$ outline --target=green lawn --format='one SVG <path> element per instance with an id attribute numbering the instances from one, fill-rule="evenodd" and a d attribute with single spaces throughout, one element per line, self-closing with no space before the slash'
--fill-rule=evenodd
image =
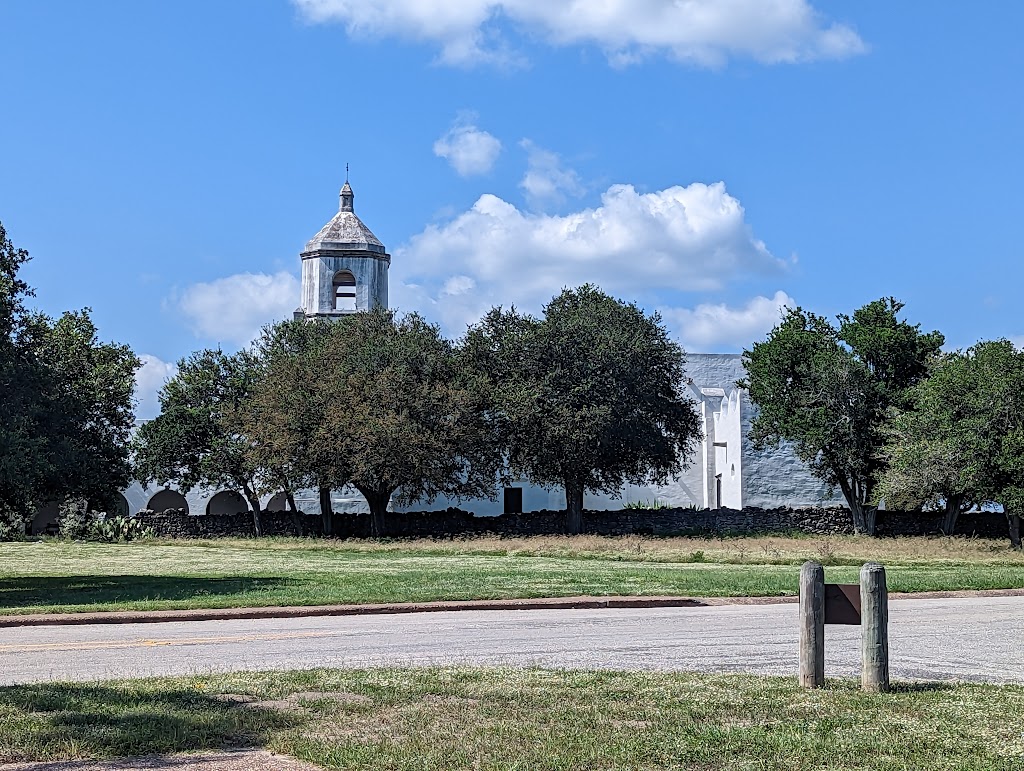
<path id="1" fill-rule="evenodd" d="M 851 681 L 833 682 L 820 691 L 799 690 L 792 679 L 749 676 L 457 668 L 443 669 L 320 670 L 127 681 L 95 684 L 49 684 L 0 688 L 0 762 L 125 756 L 258 745 L 333 769 L 514 769 L 533 770 L 608 769 L 757 769 L 762 770 L 861 769 L 919 771 L 1020 771 L 1024 766 L 1024 747 L 1020 719 L 1024 711 L 1024 687 L 957 684 L 897 684 L 893 694 L 862 694 Z"/>
<path id="2" fill-rule="evenodd" d="M 1024 556 L 995 541 L 938 539 L 774 538 L 708 539 L 603 538 L 583 536 L 509 539 L 486 538 L 446 541 L 377 542 L 282 539 L 188 542 L 163 541 L 112 545 L 47 541 L 0 544 L 0 613 L 64 612 L 125 609 L 207 608 L 588 595 L 768 596 L 796 594 L 799 565 L 808 558 L 825 561 L 829 581 L 855 582 L 860 563 L 875 558 L 887 565 L 891 591 L 1024 588 Z"/>

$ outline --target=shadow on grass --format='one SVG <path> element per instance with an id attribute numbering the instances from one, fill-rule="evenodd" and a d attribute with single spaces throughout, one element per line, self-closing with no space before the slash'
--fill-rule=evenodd
<path id="1" fill-rule="evenodd" d="M 79 757 L 105 758 L 265 745 L 270 733 L 296 725 L 297 717 L 270 709 L 243 707 L 191 690 L 156 690 L 143 684 L 112 687 L 101 685 L 41 684 L 0 688 L 0 722 L 5 726 L 0 735 L 0 762 L 15 760 L 48 760 Z"/>
<path id="2" fill-rule="evenodd" d="M 90 576 L 36 577 L 0 579 L 0 611 L 39 606 L 69 606 L 98 604 L 102 603 L 171 600 L 185 600 L 197 597 L 226 596 L 276 590 L 295 583 L 292 579 L 273 577 L 223 577 L 213 578 L 178 576 L 125 575 L 121 576 Z"/>

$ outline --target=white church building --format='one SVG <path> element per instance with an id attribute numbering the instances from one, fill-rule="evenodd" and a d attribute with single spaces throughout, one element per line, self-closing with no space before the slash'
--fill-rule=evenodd
<path id="1" fill-rule="evenodd" d="M 621 509 L 625 504 L 640 502 L 682 507 L 719 508 L 814 506 L 841 502 L 786 448 L 755 450 L 749 438 L 753 408 L 746 391 L 735 385 L 745 375 L 740 354 L 687 354 L 686 373 L 690 396 L 698 406 L 705 429 L 699 450 L 679 479 L 657 486 L 627 486 L 616 496 L 585 494 L 584 506 L 588 509 Z M 388 306 L 388 274 L 391 258 L 383 244 L 354 213 L 354 193 L 347 180 L 341 190 L 339 210 L 307 244 L 300 254 L 302 273 L 300 306 L 294 313 L 295 318 L 327 318 Z M 136 482 L 120 493 L 120 511 L 184 509 L 191 515 L 233 514 L 249 510 L 245 500 L 236 490 L 194 489 L 190 491 L 144 486 Z M 563 489 L 543 489 L 524 480 L 497 492 L 497 500 L 456 500 L 441 497 L 430 503 L 416 503 L 404 510 L 420 511 L 441 510 L 454 506 L 483 515 L 539 510 L 561 510 L 566 506 Z M 368 507 L 359 493 L 350 488 L 331 493 L 334 512 L 368 512 Z M 299 509 L 309 514 L 320 514 L 317 491 L 299 491 L 294 496 Z M 56 522 L 57 506 L 52 504 L 39 511 L 33 523 L 33 532 L 41 532 Z M 279 493 L 262 498 L 265 511 L 285 511 L 285 494 Z"/>

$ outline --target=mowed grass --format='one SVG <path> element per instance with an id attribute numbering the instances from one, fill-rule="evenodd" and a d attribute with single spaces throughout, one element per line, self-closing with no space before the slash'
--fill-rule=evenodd
<path id="1" fill-rule="evenodd" d="M 0 689 L 0 761 L 106 758 L 260 745 L 328 768 L 413 770 L 508 769 L 567 771 L 571 769 L 747 769 L 774 770 L 829 769 L 1019 771 L 1024 767 L 1024 744 L 1019 717 L 1024 713 L 1024 687 L 965 684 L 898 684 L 890 694 L 864 694 L 850 681 L 833 681 L 823 690 L 798 689 L 793 679 L 731 675 L 443 668 L 439 669 L 319 670 L 77 684 L 26 685 Z"/>
<path id="2" fill-rule="evenodd" d="M 733 538 L 547 537 L 390 541 L 318 541 L 302 539 L 143 542 L 113 545 L 48 541 L 0 544 L 0 613 L 241 607 L 603 595 L 678 595 L 715 597 L 796 595 L 800 563 L 813 558 L 828 564 L 827 581 L 856 582 L 860 564 L 875 559 L 887 565 L 890 590 L 904 592 L 1024 588 L 1024 555 L 995 540 L 926 538 L 880 539 L 858 538 Z"/>

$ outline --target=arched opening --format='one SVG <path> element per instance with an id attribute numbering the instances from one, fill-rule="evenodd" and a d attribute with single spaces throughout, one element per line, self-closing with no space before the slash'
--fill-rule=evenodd
<path id="1" fill-rule="evenodd" d="M 50 534 L 56 534 L 58 530 L 59 514 L 59 502 L 50 502 L 38 510 L 34 517 L 31 527 L 31 535 Z"/>
<path id="2" fill-rule="evenodd" d="M 185 514 L 189 513 L 189 507 L 186 499 L 182 494 L 174 490 L 168 489 L 164 489 L 152 496 L 147 504 L 147 509 L 157 512 L 165 512 L 169 510 L 182 510 Z"/>
<path id="3" fill-rule="evenodd" d="M 114 500 L 114 513 L 116 516 L 127 517 L 131 515 L 129 503 L 125 496 L 121 492 L 116 492 Z"/>
<path id="4" fill-rule="evenodd" d="M 230 490 L 225 490 L 218 493 L 211 498 L 206 507 L 206 514 L 211 515 L 231 515 L 249 512 L 249 507 L 246 501 L 242 495 L 236 491 Z"/>
<path id="5" fill-rule="evenodd" d="M 266 512 L 283 512 L 287 511 L 287 497 L 285 492 L 279 492 L 272 497 L 268 502 L 265 508 Z"/>
<path id="6" fill-rule="evenodd" d="M 124 495 L 120 492 L 115 492 L 113 498 L 108 502 L 102 503 L 92 500 L 88 501 L 88 510 L 102 512 L 112 516 L 128 517 L 130 514 L 130 504 Z"/>
<path id="7" fill-rule="evenodd" d="M 352 311 L 356 310 L 356 281 L 353 273 L 347 270 L 343 270 L 336 273 L 333 280 L 334 300 L 334 309 L 337 311 Z"/>

